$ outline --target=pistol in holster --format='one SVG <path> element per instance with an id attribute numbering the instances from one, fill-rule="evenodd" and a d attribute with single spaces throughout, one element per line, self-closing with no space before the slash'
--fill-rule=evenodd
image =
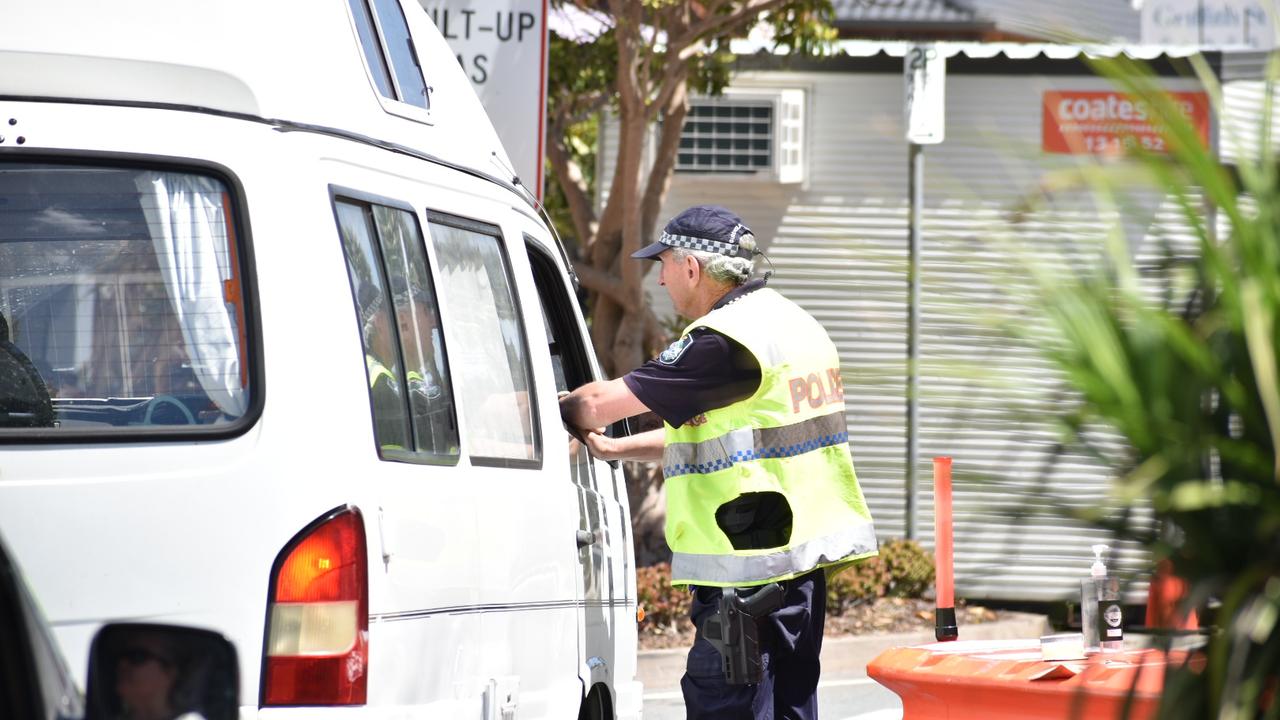
<path id="1" fill-rule="evenodd" d="M 722 589 L 722 595 L 716 612 L 703 620 L 700 630 L 702 636 L 710 642 L 720 654 L 727 683 L 731 685 L 757 684 L 764 678 L 758 631 L 758 620 L 782 606 L 783 592 L 780 583 L 769 583 L 745 598 L 738 594 L 738 589 L 726 587 Z"/>

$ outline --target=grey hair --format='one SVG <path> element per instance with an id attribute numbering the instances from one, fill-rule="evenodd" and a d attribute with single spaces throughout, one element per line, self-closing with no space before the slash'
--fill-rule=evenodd
<path id="1" fill-rule="evenodd" d="M 691 256 L 696 258 L 703 271 L 713 280 L 734 285 L 742 285 L 749 280 L 754 268 L 754 259 L 734 257 L 712 252 L 693 250 L 680 247 L 673 247 L 673 257 L 678 261 Z M 753 235 L 743 235 L 739 240 L 739 247 L 753 253 L 757 247 Z"/>

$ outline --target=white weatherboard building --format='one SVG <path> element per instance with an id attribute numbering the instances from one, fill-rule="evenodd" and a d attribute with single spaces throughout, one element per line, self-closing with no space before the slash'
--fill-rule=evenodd
<path id="1" fill-rule="evenodd" d="M 1028 287 L 1014 258 L 994 240 L 1000 230 L 1043 258 L 1060 255 L 1064 266 L 1087 263 L 1113 221 L 1089 192 L 1059 192 L 1041 206 L 1031 205 L 1045 171 L 1075 165 L 1083 156 L 1046 150 L 1044 104 L 1107 98 L 1115 89 L 1089 71 L 1085 52 L 1113 55 L 1123 50 L 1038 44 L 942 43 L 938 49 L 947 56 L 945 143 L 926 147 L 921 271 L 920 408 L 916 538 L 932 544 L 931 457 L 954 457 L 956 577 L 961 596 L 1045 601 L 1078 598 L 1078 579 L 1089 571 L 1091 543 L 1108 541 L 1107 534 L 1068 518 L 1070 511 L 1105 506 L 1110 470 L 1091 458 L 1060 454 L 1050 414 L 1070 399 L 1060 379 L 1032 348 L 1014 345 L 989 321 L 1012 316 L 1033 327 L 1036 317 L 1020 313 L 1016 293 Z M 747 56 L 723 98 L 694 100 L 675 178 L 659 217 L 665 219 L 690 204 L 719 203 L 738 211 L 761 239 L 775 271 L 770 284 L 805 307 L 825 325 L 842 352 L 853 457 L 882 539 L 906 535 L 906 377 L 908 297 L 908 149 L 903 130 L 903 43 L 845 42 L 840 56 L 820 61 L 789 61 L 763 55 Z M 1134 198 L 1139 218 L 1124 225 L 1137 260 L 1146 267 L 1188 255 L 1195 245 L 1165 198 L 1150 194 Z M 1261 93 L 1258 56 L 1211 55 L 1207 58 L 1227 87 L 1226 129 L 1249 127 Z M 1123 52 L 1150 60 L 1171 92 L 1201 93 L 1198 81 L 1180 74 L 1184 66 L 1176 51 L 1132 49 Z M 1151 569 L 1139 547 L 1124 544 L 1113 553 L 1113 568 L 1142 577 Z M 598 188 L 607 189 L 617 142 L 616 125 L 605 125 Z M 672 311 L 652 272 L 650 294 L 661 315 Z M 1206 112 L 1201 124 L 1215 143 L 1225 133 Z M 1131 596 L 1141 601 L 1141 582 Z"/>

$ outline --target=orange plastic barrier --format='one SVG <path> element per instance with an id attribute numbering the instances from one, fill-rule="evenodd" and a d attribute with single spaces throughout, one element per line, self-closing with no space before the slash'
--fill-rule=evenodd
<path id="1" fill-rule="evenodd" d="M 1090 656 L 1090 660 L 1051 662 L 1041 660 L 1039 640 L 1003 640 L 995 641 L 957 641 L 888 649 L 868 665 L 867 674 L 902 698 L 905 720 L 1003 720 L 1091 718 L 1122 718 L 1126 703 L 1130 703 L 1128 717 L 1137 720 L 1155 717 L 1167 663 L 1185 661 L 1186 654 L 1178 651 L 1169 656 L 1157 650 L 1143 650 Z"/>

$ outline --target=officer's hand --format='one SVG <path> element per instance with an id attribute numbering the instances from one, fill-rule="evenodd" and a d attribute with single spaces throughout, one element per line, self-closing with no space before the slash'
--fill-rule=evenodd
<path id="1" fill-rule="evenodd" d="M 562 420 L 565 428 L 571 438 L 571 443 L 570 450 L 571 454 L 576 454 L 578 449 L 577 444 L 585 444 L 584 431 L 574 426 L 566 416 L 565 409 L 565 399 L 571 394 L 567 391 L 559 391 L 557 395 L 562 416 Z"/>
<path id="2" fill-rule="evenodd" d="M 604 434 L 604 428 L 584 430 L 584 438 L 589 450 L 594 457 L 604 460 L 616 460 L 623 459 L 623 455 L 618 449 L 616 440 Z"/>

